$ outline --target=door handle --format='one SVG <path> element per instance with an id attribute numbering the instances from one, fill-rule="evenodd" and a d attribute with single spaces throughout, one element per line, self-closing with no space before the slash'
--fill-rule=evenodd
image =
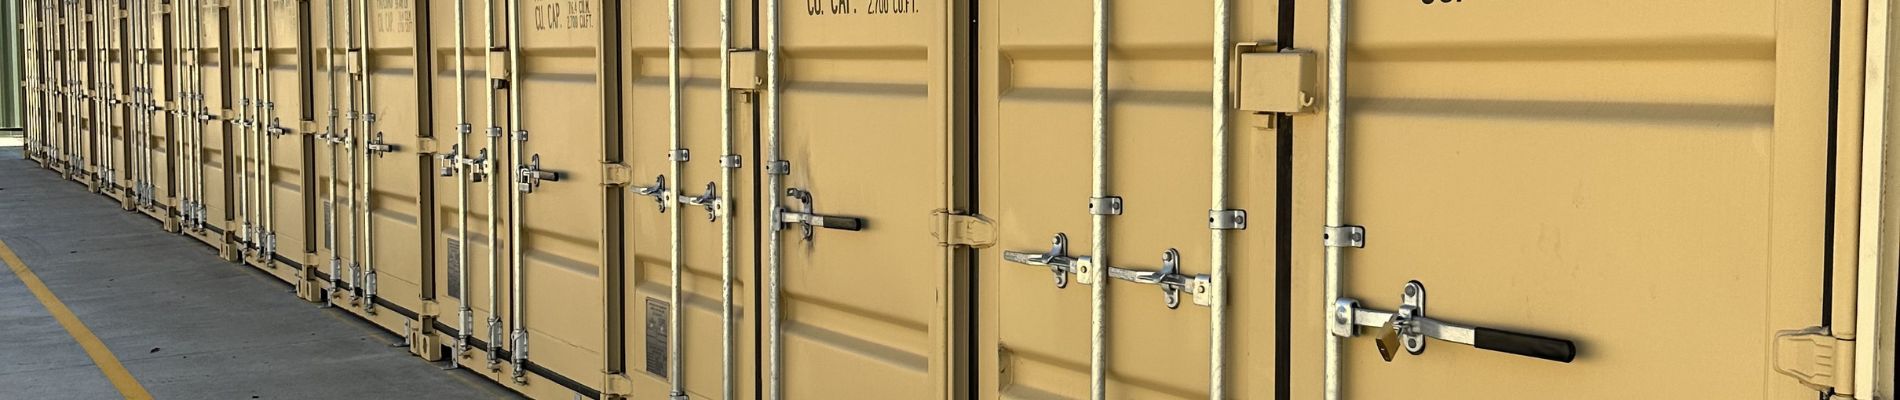
<path id="1" fill-rule="evenodd" d="M 540 157 L 537 153 L 531 157 L 531 162 L 520 167 L 517 175 L 518 191 L 525 193 L 532 193 L 543 181 L 552 182 L 557 182 L 561 180 L 561 174 L 553 171 L 548 171 L 541 169 Z"/>
<path id="2" fill-rule="evenodd" d="M 811 192 L 797 188 L 787 188 L 787 196 L 799 201 L 801 205 L 798 211 L 782 208 L 777 212 L 779 221 L 782 229 L 795 225 L 800 225 L 802 229 L 802 238 L 809 241 L 813 238 L 814 228 L 821 228 L 848 231 L 861 231 L 865 222 L 862 218 L 842 216 L 818 214 L 814 212 L 813 199 Z"/>
<path id="3" fill-rule="evenodd" d="M 1069 275 L 1075 274 L 1087 284 L 1087 272 L 1092 262 L 1088 256 L 1072 257 L 1068 255 L 1068 240 L 1065 233 L 1056 233 L 1052 240 L 1052 248 L 1046 253 L 1034 253 L 1015 251 L 1003 251 L 1005 261 L 1032 266 L 1043 266 L 1048 268 L 1054 276 L 1056 288 L 1066 288 L 1069 282 Z"/>
<path id="4" fill-rule="evenodd" d="M 1180 272 L 1180 253 L 1175 249 L 1169 249 L 1163 253 L 1162 266 L 1159 270 L 1151 271 L 1109 266 L 1105 272 L 1108 277 L 1135 283 L 1159 286 L 1163 293 L 1165 305 L 1172 310 L 1180 305 L 1180 292 L 1189 292 L 1195 304 L 1206 306 L 1212 304 L 1211 277 L 1207 275 L 1188 275 Z M 1003 251 L 1004 261 L 1031 266 L 1046 267 L 1053 273 L 1057 288 L 1066 288 L 1069 282 L 1069 275 L 1074 274 L 1081 284 L 1093 285 L 1091 271 L 1094 266 L 1091 258 L 1087 256 L 1076 257 L 1068 255 L 1068 240 L 1065 233 L 1058 233 L 1053 236 L 1051 250 L 1044 253 L 1033 253 L 1017 251 Z"/>
<path id="5" fill-rule="evenodd" d="M 1577 353 L 1574 341 L 1491 328 L 1462 325 L 1426 317 L 1424 285 L 1417 281 L 1411 281 L 1405 287 L 1400 308 L 1395 313 L 1360 307 L 1358 300 L 1344 298 L 1336 300 L 1330 325 L 1333 335 L 1348 338 L 1358 336 L 1360 326 L 1385 330 L 1376 343 L 1383 358 L 1389 363 L 1400 348 L 1413 355 L 1423 354 L 1427 338 L 1468 345 L 1481 349 L 1565 363 L 1573 362 Z"/>
<path id="6" fill-rule="evenodd" d="M 666 184 L 667 180 L 665 175 L 658 175 L 654 185 L 641 187 L 633 187 L 629 189 L 636 195 L 653 197 L 658 205 L 659 212 L 664 213 L 668 211 L 670 200 L 670 193 Z"/>

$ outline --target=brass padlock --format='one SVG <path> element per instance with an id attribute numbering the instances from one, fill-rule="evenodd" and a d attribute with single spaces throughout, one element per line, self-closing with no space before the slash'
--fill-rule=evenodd
<path id="1" fill-rule="evenodd" d="M 1384 361 L 1391 362 L 1401 348 L 1398 331 L 1398 327 L 1388 323 L 1388 326 L 1380 328 L 1384 333 L 1379 336 L 1375 339 L 1375 344 Z"/>

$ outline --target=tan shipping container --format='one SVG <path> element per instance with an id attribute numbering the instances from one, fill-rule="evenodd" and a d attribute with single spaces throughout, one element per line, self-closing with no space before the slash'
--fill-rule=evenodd
<path id="1" fill-rule="evenodd" d="M 1891 283 L 1900 236 L 1889 191 L 1900 187 L 1889 127 L 1890 6 L 1883 1 L 1601 4 L 1415 1 L 1228 0 L 1211 2 L 810 0 L 803 3 L 657 0 L 28 1 L 30 152 L 44 164 L 295 286 L 305 300 L 337 306 L 401 336 L 421 359 L 449 361 L 532 398 L 1655 398 L 1871 398 L 1892 380 L 1873 355 L 1891 340 Z"/>

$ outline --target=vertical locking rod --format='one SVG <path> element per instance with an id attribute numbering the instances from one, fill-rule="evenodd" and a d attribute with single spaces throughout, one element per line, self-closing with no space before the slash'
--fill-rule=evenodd
<path id="1" fill-rule="evenodd" d="M 275 146 L 281 127 L 276 114 L 275 101 L 275 86 L 271 70 L 271 52 L 274 45 L 274 33 L 270 0 L 260 0 L 261 4 L 259 15 L 262 38 L 259 53 L 260 70 L 263 81 L 263 111 L 264 117 L 260 120 L 263 137 L 262 169 L 263 175 L 262 192 L 266 211 L 264 215 L 264 256 L 266 265 L 273 265 L 276 251 L 276 196 L 274 183 L 275 159 Z"/>
<path id="2" fill-rule="evenodd" d="M 1109 150 L 1108 125 L 1109 11 L 1109 0 L 1093 0 L 1092 25 L 1091 130 L 1092 134 L 1091 199 L 1110 198 L 1108 164 Z M 1091 268 L 1091 282 L 1101 282 L 1091 286 L 1090 369 L 1090 397 L 1094 400 L 1106 400 L 1107 362 L 1107 284 L 1103 279 L 1102 268 Z M 1108 213 L 1091 212 L 1091 252 L 1098 265 L 1111 266 L 1108 250 Z"/>
<path id="3" fill-rule="evenodd" d="M 1344 151 L 1346 79 L 1346 0 L 1328 0 L 1328 42 L 1326 52 L 1326 152 L 1325 225 L 1331 227 L 1344 226 Z M 1343 247 L 1324 246 L 1324 285 L 1322 306 L 1327 308 L 1322 315 L 1330 316 L 1335 301 L 1341 298 L 1343 279 Z M 1337 400 L 1341 398 L 1340 388 L 1341 370 L 1340 350 L 1341 338 L 1332 334 L 1330 327 L 1324 334 L 1323 396 L 1325 400 Z"/>
<path id="4" fill-rule="evenodd" d="M 683 336 L 680 332 L 683 305 L 682 300 L 683 269 L 681 228 L 682 212 L 669 213 L 670 253 L 669 301 L 667 327 L 667 375 L 671 398 L 681 400 L 686 397 L 683 374 L 682 347 Z M 669 154 L 682 154 L 682 128 L 680 16 L 680 0 L 668 0 L 667 20 L 668 60 Z M 668 157 L 671 182 L 667 185 L 677 190 L 681 188 L 681 176 L 686 157 Z"/>
<path id="5" fill-rule="evenodd" d="M 766 259 L 765 284 L 766 327 L 765 338 L 767 342 L 765 368 L 767 374 L 764 391 L 768 400 L 782 399 L 783 357 L 781 301 L 781 263 L 782 229 L 767 229 L 767 236 L 765 254 Z M 763 114 L 766 151 L 762 165 L 770 165 L 781 162 L 780 127 L 780 57 L 779 34 L 781 21 L 780 0 L 765 0 L 766 29 L 763 46 L 766 58 L 766 87 L 762 103 L 767 104 Z M 782 206 L 781 186 L 783 174 L 767 174 L 766 179 L 765 210 L 779 210 Z"/>
<path id="6" fill-rule="evenodd" d="M 1231 18 L 1228 0 L 1213 0 L 1214 25 L 1212 53 L 1213 57 L 1211 107 L 1212 177 L 1211 210 L 1228 210 L 1228 173 L 1229 93 L 1231 58 Z M 1219 400 L 1227 398 L 1224 371 L 1226 366 L 1227 302 L 1225 291 L 1227 280 L 1227 229 L 1210 229 L 1211 299 L 1210 377 L 1209 390 L 1211 399 Z"/>
<path id="7" fill-rule="evenodd" d="M 527 192 L 518 190 L 513 192 L 513 200 L 509 205 L 509 223 L 511 233 L 508 246 L 511 254 L 511 289 L 510 294 L 513 331 L 512 376 L 517 383 L 525 383 L 525 364 L 528 359 L 528 332 L 525 326 L 523 288 L 524 249 L 522 245 L 524 233 L 522 215 Z M 520 17 L 518 7 L 509 7 L 506 15 L 508 54 L 508 68 L 513 85 L 508 92 L 509 123 L 516 138 L 510 141 L 511 160 L 514 164 L 514 171 L 522 170 L 526 127 L 523 118 L 520 90 L 522 85 L 520 61 L 522 51 L 521 44 Z"/>
<path id="8" fill-rule="evenodd" d="M 502 250 L 500 246 L 500 216 L 502 192 L 506 187 L 508 180 L 499 175 L 502 153 L 501 147 L 504 130 L 497 107 L 497 90 L 509 90 L 505 86 L 510 78 L 507 71 L 497 71 L 493 62 L 484 64 L 489 78 L 487 82 L 488 93 L 484 96 L 488 123 L 488 153 L 494 155 L 486 165 L 487 174 L 492 180 L 486 205 L 487 256 L 489 300 L 489 317 L 487 321 L 489 337 L 486 361 L 488 369 L 492 372 L 500 371 L 499 351 L 504 348 L 502 337 L 501 276 Z M 502 44 L 498 42 L 494 0 L 484 0 L 485 60 L 492 60 L 497 50 Z"/>
<path id="9" fill-rule="evenodd" d="M 251 210 L 249 199 L 250 178 L 249 174 L 248 129 L 244 124 L 249 120 L 248 116 L 250 99 L 248 91 L 249 74 L 248 63 L 244 50 L 248 45 L 246 12 L 249 7 L 243 2 L 236 2 L 236 15 L 223 16 L 235 32 L 226 32 L 227 37 L 233 39 L 222 48 L 231 62 L 229 78 L 236 81 L 231 83 L 236 88 L 231 94 L 237 97 L 237 101 L 228 101 L 235 108 L 233 117 L 226 120 L 231 139 L 228 151 L 234 154 L 231 167 L 234 177 L 232 190 L 240 229 L 229 234 L 237 237 L 243 250 L 248 250 L 250 234 Z"/>
<path id="10" fill-rule="evenodd" d="M 374 182 L 374 162 L 380 143 L 371 144 L 371 140 L 381 142 L 381 136 L 375 125 L 377 121 L 372 73 L 373 67 L 370 56 L 373 49 L 370 2 L 365 0 L 358 10 L 360 34 L 359 58 L 364 114 L 361 136 L 365 146 L 357 155 L 363 159 L 362 169 L 359 174 L 362 181 L 362 189 L 357 200 L 361 205 L 357 210 L 363 225 L 362 262 L 364 266 L 366 281 L 358 284 L 364 286 L 365 298 L 363 308 L 367 314 L 375 314 L 377 288 L 375 251 L 375 224 L 373 220 L 372 199 L 375 195 Z"/>
<path id="11" fill-rule="evenodd" d="M 343 133 L 348 129 L 341 126 L 339 97 L 344 91 L 341 84 L 339 62 L 344 55 L 339 54 L 340 44 L 336 21 L 338 14 L 337 0 L 328 0 L 326 12 L 326 62 L 328 69 L 329 101 L 328 130 L 325 134 L 329 149 L 329 167 L 330 173 L 328 181 L 326 223 L 325 230 L 331 257 L 330 262 L 329 291 L 324 298 L 327 306 L 341 291 L 341 266 L 345 259 L 341 250 L 342 246 L 336 229 L 341 225 L 338 220 L 341 205 L 338 197 L 339 181 L 341 174 L 339 157 L 346 151 L 342 144 L 344 139 Z"/>
<path id="12" fill-rule="evenodd" d="M 458 195 L 457 200 L 457 255 L 454 261 L 461 269 L 456 284 L 458 296 L 458 331 L 451 361 L 458 364 L 468 349 L 472 326 L 472 309 L 468 300 L 471 296 L 468 290 L 471 279 L 468 262 L 471 245 L 469 238 L 470 205 L 469 170 L 460 160 L 471 152 L 472 145 L 469 141 L 471 126 L 468 116 L 467 91 L 467 81 L 466 0 L 455 0 L 455 11 L 454 24 L 456 45 L 454 53 L 455 61 L 455 82 L 457 127 L 457 143 L 451 167 L 460 172 L 456 174 Z"/>
<path id="13" fill-rule="evenodd" d="M 722 400 L 736 399 L 736 381 L 734 301 L 733 291 L 735 274 L 733 230 L 733 218 L 728 217 L 721 221 L 721 360 L 722 378 L 721 382 Z M 720 0 L 720 98 L 721 116 L 720 123 L 722 159 L 734 154 L 732 124 L 734 109 L 732 102 L 732 55 L 733 43 L 732 26 L 733 0 Z M 722 165 L 719 198 L 732 199 L 731 190 L 738 165 Z M 731 200 L 718 202 L 718 215 L 731 215 Z"/>

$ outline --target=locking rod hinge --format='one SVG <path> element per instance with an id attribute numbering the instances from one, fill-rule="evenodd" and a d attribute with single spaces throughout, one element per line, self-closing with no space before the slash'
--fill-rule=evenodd
<path id="1" fill-rule="evenodd" d="M 944 210 L 938 210 L 933 213 L 934 221 L 932 233 L 940 247 L 961 246 L 972 248 L 987 248 L 993 246 L 996 241 L 996 228 L 993 222 L 982 216 L 959 211 L 955 212 Z"/>
<path id="2" fill-rule="evenodd" d="M 1323 237 L 1325 247 L 1344 247 L 1361 248 L 1365 247 L 1365 241 L 1366 231 L 1364 227 L 1358 226 L 1328 226 L 1324 228 Z"/>

